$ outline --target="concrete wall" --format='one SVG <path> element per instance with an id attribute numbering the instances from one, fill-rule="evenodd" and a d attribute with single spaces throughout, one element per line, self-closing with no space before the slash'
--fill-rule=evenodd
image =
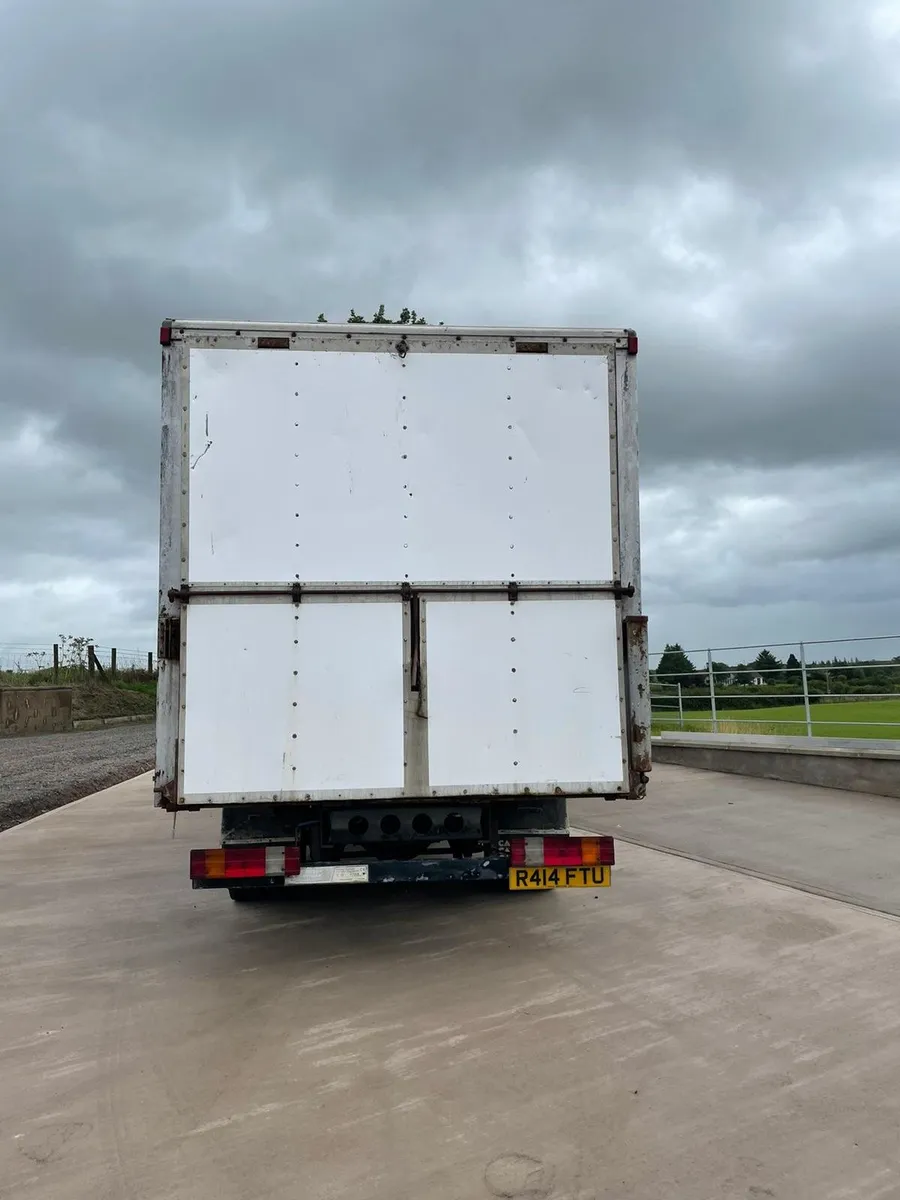
<path id="1" fill-rule="evenodd" d="M 16 736 L 20 735 L 65 732 L 73 729 L 72 707 L 73 703 L 73 688 L 47 686 L 49 687 L 0 687 L 0 735 Z"/>
<path id="2" fill-rule="evenodd" d="M 653 739 L 652 756 L 654 762 L 866 793 L 900 799 L 900 745 L 889 748 L 882 742 L 871 745 L 862 739 L 850 744 L 845 740 L 838 745 L 818 744 L 821 739 L 773 738 L 753 735 L 747 736 L 692 734 L 667 734 Z"/>

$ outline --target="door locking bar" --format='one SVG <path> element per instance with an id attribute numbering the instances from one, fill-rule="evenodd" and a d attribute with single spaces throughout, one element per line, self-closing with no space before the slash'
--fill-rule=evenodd
<path id="1" fill-rule="evenodd" d="M 239 598 L 283 598 L 297 605 L 303 597 L 330 596 L 396 598 L 405 602 L 415 597 L 466 594 L 464 595 L 505 596 L 513 603 L 524 596 L 568 594 L 608 595 L 617 599 L 634 597 L 635 587 L 616 581 L 554 582 L 534 581 L 474 582 L 440 582 L 412 583 L 405 581 L 401 583 L 343 584 L 322 583 L 248 584 L 184 584 L 168 591 L 168 600 L 173 603 L 188 604 L 192 599 Z"/>

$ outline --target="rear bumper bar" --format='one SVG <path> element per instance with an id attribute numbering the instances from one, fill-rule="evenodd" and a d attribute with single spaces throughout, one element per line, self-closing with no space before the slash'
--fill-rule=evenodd
<path id="1" fill-rule="evenodd" d="M 193 878 L 193 888 L 269 888 L 276 889 L 334 884 L 392 884 L 461 882 L 466 883 L 491 882 L 508 883 L 509 859 L 506 855 L 482 859 L 464 859 L 442 858 L 356 863 L 325 864 L 301 867 L 299 873 L 293 875 L 209 878 Z"/>

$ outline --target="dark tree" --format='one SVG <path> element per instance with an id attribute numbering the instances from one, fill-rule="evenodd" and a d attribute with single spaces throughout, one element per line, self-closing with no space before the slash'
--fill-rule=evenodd
<path id="1" fill-rule="evenodd" d="M 779 680 L 785 665 L 773 655 L 768 649 L 763 649 L 750 665 L 754 669 L 761 675 L 765 683 L 774 683 Z"/>
<path id="2" fill-rule="evenodd" d="M 697 682 L 697 669 L 679 644 L 667 644 L 656 671 L 659 682 L 672 685 L 680 683 L 684 686 L 691 686 Z"/>
<path id="3" fill-rule="evenodd" d="M 785 682 L 789 683 L 798 687 L 802 687 L 802 677 L 801 664 L 795 655 L 791 653 L 786 660 L 785 669 L 783 677 Z"/>

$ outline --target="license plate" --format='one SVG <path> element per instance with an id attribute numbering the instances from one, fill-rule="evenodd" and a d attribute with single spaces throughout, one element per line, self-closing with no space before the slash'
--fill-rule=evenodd
<path id="1" fill-rule="evenodd" d="M 611 882 L 611 868 L 602 866 L 580 866 L 576 867 L 511 867 L 509 871 L 509 890 L 547 890 L 559 887 L 609 887 Z"/>

